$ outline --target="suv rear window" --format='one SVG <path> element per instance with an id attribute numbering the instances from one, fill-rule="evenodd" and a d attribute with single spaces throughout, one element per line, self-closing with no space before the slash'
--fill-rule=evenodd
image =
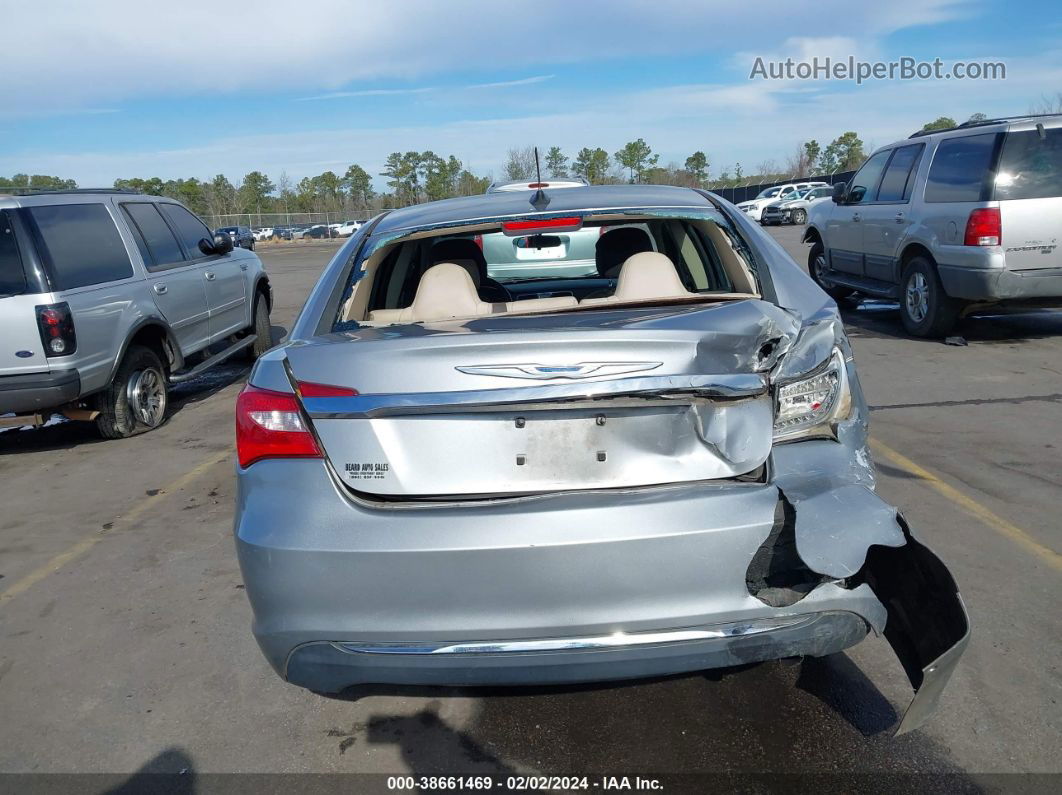
<path id="1" fill-rule="evenodd" d="M 99 203 L 36 206 L 27 210 L 35 229 L 39 249 L 50 269 L 57 290 L 66 290 L 129 278 L 134 275 L 128 254 L 113 219 L 105 206 Z"/>
<path id="2" fill-rule="evenodd" d="M 993 199 L 1002 200 L 1062 197 L 1062 128 L 1044 129 L 1044 137 L 1036 130 L 1008 133 L 1005 139 L 995 182 Z"/>
<path id="3" fill-rule="evenodd" d="M 997 139 L 997 133 L 989 133 L 945 139 L 940 142 L 934 155 L 928 176 L 924 196 L 925 202 L 967 202 L 988 200 L 987 180 Z"/>
<path id="4" fill-rule="evenodd" d="M 13 229 L 11 226 L 9 213 L 5 211 L 0 211 L 0 297 L 17 295 L 25 292 L 27 287 L 25 275 Z"/>

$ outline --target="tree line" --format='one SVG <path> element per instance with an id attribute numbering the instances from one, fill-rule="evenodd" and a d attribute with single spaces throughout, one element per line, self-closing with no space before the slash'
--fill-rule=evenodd
<path id="1" fill-rule="evenodd" d="M 351 164 L 342 175 L 331 170 L 293 182 L 284 171 L 275 182 L 262 171 L 251 171 L 236 184 L 222 173 L 206 181 L 195 177 L 165 180 L 158 177 L 115 179 L 113 187 L 177 199 L 201 216 L 247 214 L 327 212 L 361 218 L 381 209 L 485 192 L 494 174 L 476 175 L 452 154 L 445 157 L 428 150 L 390 153 L 378 175 L 385 178 L 389 191 L 376 192 L 371 175 L 358 164 Z M 535 180 L 540 170 L 542 178 L 582 177 L 592 184 L 648 183 L 715 189 L 783 181 L 792 178 L 839 173 L 857 169 L 867 155 L 865 144 L 855 131 L 845 131 L 823 147 L 815 140 L 801 141 L 781 165 L 768 159 L 747 170 L 740 162 L 719 166 L 717 172 L 709 155 L 698 149 L 680 162 L 660 163 L 660 157 L 642 137 L 611 153 L 600 147 L 583 147 L 570 156 L 556 145 L 540 150 L 537 165 L 534 146 L 510 148 L 500 172 L 506 180 Z M 16 174 L 10 178 L 0 177 L 0 188 L 68 190 L 77 186 L 74 180 L 44 175 Z M 943 116 L 924 125 L 924 131 L 956 126 L 953 118 Z M 984 121 L 985 114 L 973 114 L 968 121 Z"/>

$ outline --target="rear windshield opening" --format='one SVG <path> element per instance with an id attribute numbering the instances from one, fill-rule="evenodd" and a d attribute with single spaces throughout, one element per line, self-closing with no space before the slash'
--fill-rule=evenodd
<path id="1" fill-rule="evenodd" d="M 694 301 L 707 296 L 757 295 L 758 289 L 744 243 L 721 215 L 706 212 L 700 217 L 631 217 L 587 218 L 579 229 L 536 230 L 525 235 L 505 234 L 497 223 L 464 231 L 448 229 L 429 235 L 411 231 L 410 239 L 380 244 L 358 265 L 365 275 L 342 304 L 334 331 L 364 322 L 383 324 L 443 319 L 451 309 L 450 318 L 514 313 L 565 311 L 618 303 Z M 442 264 L 454 264 L 468 273 L 469 281 L 452 269 L 449 277 L 437 271 L 425 282 L 427 272 Z"/>

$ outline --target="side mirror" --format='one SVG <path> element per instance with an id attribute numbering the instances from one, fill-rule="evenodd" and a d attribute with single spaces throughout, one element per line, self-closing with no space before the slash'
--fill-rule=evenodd
<path id="1" fill-rule="evenodd" d="M 847 186 L 847 182 L 841 182 L 833 185 L 832 196 L 832 202 L 839 204 L 843 203 Z"/>
<path id="2" fill-rule="evenodd" d="M 233 242 L 231 237 L 227 234 L 215 234 L 212 242 L 204 238 L 199 244 L 200 249 L 205 253 L 209 254 L 222 255 L 233 251 Z"/>

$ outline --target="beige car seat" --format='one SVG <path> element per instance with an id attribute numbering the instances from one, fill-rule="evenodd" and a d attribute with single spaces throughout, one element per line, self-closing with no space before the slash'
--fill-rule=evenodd
<path id="1" fill-rule="evenodd" d="M 627 258 L 620 269 L 615 294 L 605 297 L 583 299 L 579 305 L 594 305 L 654 299 L 696 297 L 697 293 L 692 293 L 685 288 L 672 261 L 664 254 L 649 251 L 634 254 Z"/>

